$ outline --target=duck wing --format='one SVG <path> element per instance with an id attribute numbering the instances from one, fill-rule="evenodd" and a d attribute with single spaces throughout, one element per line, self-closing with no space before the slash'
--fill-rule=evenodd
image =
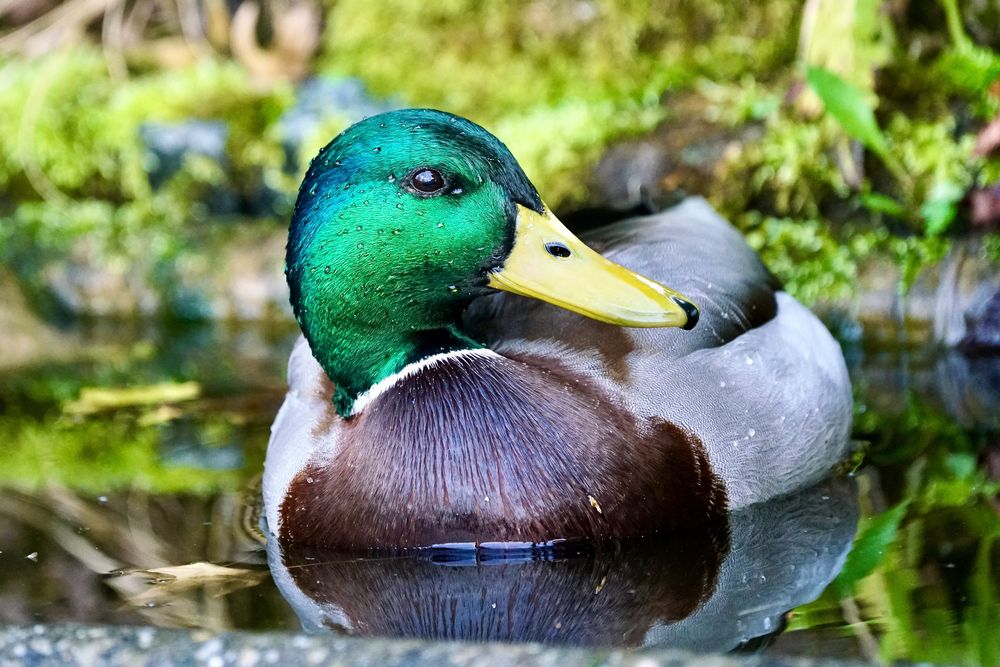
<path id="1" fill-rule="evenodd" d="M 584 240 L 611 260 L 681 292 L 701 308 L 700 321 L 693 330 L 624 328 L 601 323 L 535 300 L 503 293 L 478 299 L 465 315 L 468 328 L 495 351 L 511 356 L 545 358 L 595 382 L 637 419 L 669 421 L 696 434 L 706 448 L 714 470 L 725 480 L 731 509 L 797 490 L 822 478 L 842 459 L 848 449 L 851 414 L 850 383 L 840 347 L 816 317 L 784 291 L 739 233 L 702 199 L 692 198 L 663 213 L 623 221 L 588 234 Z"/>

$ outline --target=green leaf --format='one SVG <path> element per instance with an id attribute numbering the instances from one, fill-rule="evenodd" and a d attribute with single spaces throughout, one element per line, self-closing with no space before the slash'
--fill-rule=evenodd
<path id="1" fill-rule="evenodd" d="M 980 95 L 1000 76 L 1000 56 L 988 49 L 969 44 L 947 48 L 935 63 L 934 68 L 957 90 L 969 95 Z"/>
<path id="2" fill-rule="evenodd" d="M 944 461 L 946 467 L 953 477 L 961 479 L 968 479 L 973 478 L 978 469 L 976 457 L 970 454 L 964 453 L 950 453 L 945 456 Z"/>
<path id="3" fill-rule="evenodd" d="M 808 83 L 822 101 L 826 110 L 844 129 L 852 137 L 859 141 L 887 162 L 893 161 L 886 140 L 875 119 L 873 110 L 863 91 L 828 70 L 818 67 L 810 66 L 807 75 Z"/>
<path id="4" fill-rule="evenodd" d="M 908 508 L 909 500 L 905 500 L 896 506 L 869 520 L 856 538 L 852 549 L 846 559 L 844 566 L 834 582 L 836 589 L 842 598 L 852 595 L 855 584 L 869 575 L 882 563 L 889 547 L 896 538 L 900 524 Z"/>
<path id="5" fill-rule="evenodd" d="M 938 181 L 933 185 L 927 198 L 921 207 L 920 214 L 924 221 L 927 234 L 934 236 L 942 234 L 949 228 L 957 213 L 957 205 L 964 195 L 965 189 L 956 183 L 945 181 Z"/>
<path id="6" fill-rule="evenodd" d="M 905 209 L 903 205 L 890 197 L 877 193 L 863 193 L 860 197 L 862 205 L 870 211 L 876 213 L 880 213 L 894 217 L 901 218 L 905 215 Z"/>

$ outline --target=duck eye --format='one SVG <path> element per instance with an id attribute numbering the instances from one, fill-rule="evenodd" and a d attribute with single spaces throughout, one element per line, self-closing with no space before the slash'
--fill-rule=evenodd
<path id="1" fill-rule="evenodd" d="M 436 194 L 445 188 L 446 182 L 443 176 L 438 170 L 430 168 L 422 168 L 415 171 L 409 179 L 412 189 L 423 194 Z"/>

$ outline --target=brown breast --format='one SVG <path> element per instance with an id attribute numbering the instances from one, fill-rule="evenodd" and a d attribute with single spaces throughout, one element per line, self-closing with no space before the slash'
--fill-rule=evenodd
<path id="1" fill-rule="evenodd" d="M 425 546 L 444 543 L 533 542 L 578 538 L 599 541 L 652 535 L 721 518 L 725 511 L 725 493 L 695 435 L 665 420 L 637 420 L 592 385 L 571 377 L 550 361 L 530 358 L 513 359 L 496 355 L 462 355 L 444 359 L 405 378 L 372 401 L 361 414 L 346 420 L 333 419 L 326 427 L 341 440 L 333 456 L 315 460 L 293 480 L 281 508 L 281 536 L 284 541 L 347 550 Z"/>

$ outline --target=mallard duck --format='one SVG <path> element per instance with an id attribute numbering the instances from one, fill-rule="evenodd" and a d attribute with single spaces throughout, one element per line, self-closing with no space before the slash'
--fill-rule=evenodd
<path id="1" fill-rule="evenodd" d="M 373 116 L 351 126 L 318 153 L 304 178 L 291 221 L 285 262 L 291 305 L 303 334 L 289 358 L 288 395 L 272 427 L 263 480 L 266 529 L 280 541 L 345 550 L 396 549 L 440 545 L 546 544 L 575 539 L 599 542 L 647 537 L 722 518 L 726 513 L 809 485 L 830 472 L 846 453 L 851 417 L 850 383 L 840 348 L 817 318 L 784 291 L 735 229 L 698 198 L 662 213 L 628 220 L 592 231 L 579 240 L 553 215 L 503 142 L 475 123 L 437 110 L 409 109 Z"/>

